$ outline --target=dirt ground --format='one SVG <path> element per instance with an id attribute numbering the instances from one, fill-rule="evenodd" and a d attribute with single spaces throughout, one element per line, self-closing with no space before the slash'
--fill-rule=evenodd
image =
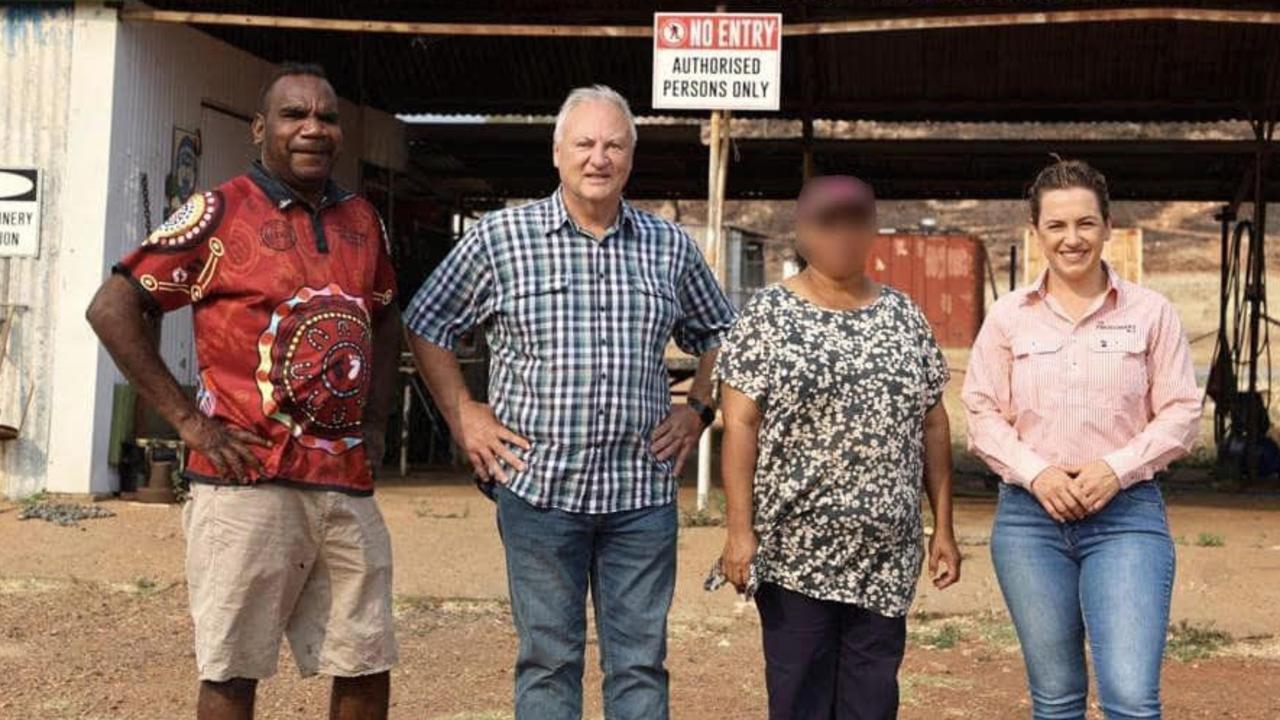
<path id="1" fill-rule="evenodd" d="M 118 514 L 69 528 L 38 521 L 19 521 L 15 504 L 0 505 L 0 718 L 17 720 L 79 718 L 168 720 L 192 715 L 194 680 L 178 509 L 109 501 L 102 505 Z M 385 485 L 378 495 L 393 536 L 401 663 L 394 673 L 394 719 L 495 720 L 509 717 L 515 637 L 510 625 L 501 551 L 489 502 L 455 476 L 424 476 Z M 1166 717 L 1274 720 L 1280 711 L 1280 497 L 1217 496 L 1173 490 L 1170 521 L 1181 546 L 1173 615 L 1179 624 L 1165 675 Z M 994 582 L 986 545 L 994 499 L 977 491 L 959 501 L 958 528 L 967 557 L 962 583 L 942 594 L 922 585 L 910 623 L 911 641 L 902 674 L 904 718 L 1016 718 L 1028 715 L 1020 657 Z M 681 531 L 678 591 L 670 625 L 673 715 L 681 719 L 764 717 L 764 692 L 757 615 L 728 590 L 708 595 L 700 585 L 723 540 L 720 527 L 687 527 Z M 323 680 L 299 680 L 285 652 L 278 676 L 262 684 L 260 718 L 321 718 L 328 688 Z M 601 717 L 594 644 L 587 659 L 588 717 Z"/>
<path id="2" fill-rule="evenodd" d="M 195 685 L 190 620 L 187 613 L 179 509 L 109 501 L 101 504 L 117 514 L 69 528 L 17 519 L 19 505 L 0 501 L 0 720 L 166 720 L 192 716 Z M 509 617 L 503 561 L 490 503 L 458 476 L 436 474 L 382 484 L 379 499 L 393 536 L 401 664 L 394 672 L 393 718 L 400 720 L 502 720 L 510 717 L 511 665 L 516 644 Z M 1179 545 L 1170 650 L 1164 676 L 1166 717 L 1278 720 L 1280 710 L 1280 494 L 1214 494 L 1202 451 L 1169 482 L 1171 528 Z M 1029 712 L 1020 655 L 994 579 L 986 546 L 995 500 L 980 478 L 963 477 L 956 524 L 966 556 L 962 583 L 942 594 L 922 583 L 910 621 L 911 637 L 901 677 L 905 720 L 1026 718 Z M 670 628 L 673 714 L 677 720 L 762 719 L 765 701 L 758 621 L 754 608 L 725 590 L 709 595 L 700 586 L 723 541 L 722 528 L 691 525 L 681 530 L 678 588 Z M 1149 275 L 1148 283 L 1174 300 L 1188 330 L 1202 384 L 1213 344 L 1205 335 L 1216 323 L 1216 274 L 1175 271 Z M 279 675 L 264 683 L 258 700 L 260 718 L 323 718 L 328 686 L 322 679 L 300 680 L 284 651 Z M 968 352 L 948 351 L 954 378 L 946 396 L 956 444 L 963 445 L 964 426 L 958 393 Z M 587 717 L 601 717 L 594 643 L 588 648 Z M 976 472 L 978 463 L 960 453 L 957 468 Z M 694 503 L 687 477 L 681 506 Z M 1270 287 L 1280 307 L 1280 282 Z"/>

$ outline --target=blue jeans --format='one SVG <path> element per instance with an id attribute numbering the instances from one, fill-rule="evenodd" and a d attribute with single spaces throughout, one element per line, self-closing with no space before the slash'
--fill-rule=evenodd
<path id="1" fill-rule="evenodd" d="M 501 486 L 495 490 L 498 522 L 505 549 L 513 617 L 519 637 L 515 687 L 515 715 L 517 720 L 576 720 L 582 716 L 582 680 L 586 634 L 586 594 L 590 588 L 596 619 L 602 673 L 605 717 L 611 720 L 666 720 L 669 716 L 668 674 L 664 666 L 667 649 L 667 616 L 674 592 L 678 522 L 675 504 L 609 514 L 584 514 L 536 508 Z"/>
<path id="2" fill-rule="evenodd" d="M 1104 509 L 1080 521 L 1058 524 L 1029 492 L 1012 485 L 1002 485 L 991 545 L 993 563 L 1024 654 L 1035 720 L 1084 720 L 1088 685 L 1084 643 L 1087 636 L 1097 677 L 1100 704 L 1106 719 L 1161 718 L 1160 678 L 1176 559 L 1160 491 L 1155 482 L 1144 482 L 1120 492 Z"/>

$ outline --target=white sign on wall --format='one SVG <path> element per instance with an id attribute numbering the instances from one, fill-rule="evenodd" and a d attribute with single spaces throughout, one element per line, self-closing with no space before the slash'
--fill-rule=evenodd
<path id="1" fill-rule="evenodd" d="M 39 251 L 40 198 L 40 185 L 39 170 L 30 168 L 0 168 L 0 257 L 13 256 L 37 256 Z"/>
<path id="2" fill-rule="evenodd" d="M 781 51 L 782 14 L 778 13 L 655 13 L 652 107 L 656 109 L 709 110 L 748 110 L 767 111 L 780 109 Z"/>

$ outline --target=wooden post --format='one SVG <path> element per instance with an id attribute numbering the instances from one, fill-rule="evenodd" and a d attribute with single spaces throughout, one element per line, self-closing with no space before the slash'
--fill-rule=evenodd
<path id="1" fill-rule="evenodd" d="M 710 122 L 707 217 L 704 252 L 708 263 L 721 287 L 725 286 L 727 265 L 723 235 L 724 199 L 727 175 L 730 135 L 730 116 L 728 111 L 718 110 L 712 112 Z M 711 481 L 712 430 L 709 426 L 700 437 L 698 452 L 698 468 L 696 506 L 698 511 L 706 511 Z"/>
<path id="2" fill-rule="evenodd" d="M 707 262 L 719 282 L 724 283 L 720 271 L 721 265 L 719 237 L 720 233 L 718 210 L 719 171 L 721 162 L 722 112 L 713 110 L 710 117 L 710 129 L 707 198 L 707 211 L 704 244 L 704 251 Z"/>
<path id="3" fill-rule="evenodd" d="M 803 150 L 802 161 L 802 180 L 807 181 L 814 175 L 813 148 L 813 122 L 811 117 L 806 116 L 802 121 L 802 146 Z"/>
<path id="4" fill-rule="evenodd" d="M 814 174 L 813 149 L 814 131 L 813 122 L 814 82 L 802 82 L 802 168 L 802 187 Z M 812 49 L 813 41 L 806 39 L 797 43 L 797 52 L 802 76 L 806 78 L 815 78 L 815 70 Z M 801 4 L 799 14 L 802 21 L 808 22 L 808 4 Z"/>
<path id="5" fill-rule="evenodd" d="M 730 143 L 730 115 L 729 111 L 719 110 L 712 114 L 712 126 L 708 195 L 708 261 L 711 265 L 717 279 L 723 287 L 727 281 L 727 262 L 723 228 L 724 216 L 724 199 L 726 186 Z"/>

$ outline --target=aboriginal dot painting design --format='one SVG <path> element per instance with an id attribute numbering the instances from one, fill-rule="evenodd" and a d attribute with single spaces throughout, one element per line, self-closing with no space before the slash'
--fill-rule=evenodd
<path id="1" fill-rule="evenodd" d="M 144 240 L 143 247 L 150 250 L 184 250 L 199 244 L 207 232 L 215 226 L 222 212 L 223 201 L 218 192 L 209 191 L 194 194 L 159 227 Z"/>
<path id="2" fill-rule="evenodd" d="M 362 299 L 345 294 L 338 285 L 322 288 L 302 288 L 292 298 L 278 306 L 258 342 L 259 360 L 256 381 L 262 398 L 264 414 L 288 426 L 294 438 L 302 445 L 335 454 L 342 454 L 361 443 L 361 422 L 371 369 L 369 315 Z"/>

